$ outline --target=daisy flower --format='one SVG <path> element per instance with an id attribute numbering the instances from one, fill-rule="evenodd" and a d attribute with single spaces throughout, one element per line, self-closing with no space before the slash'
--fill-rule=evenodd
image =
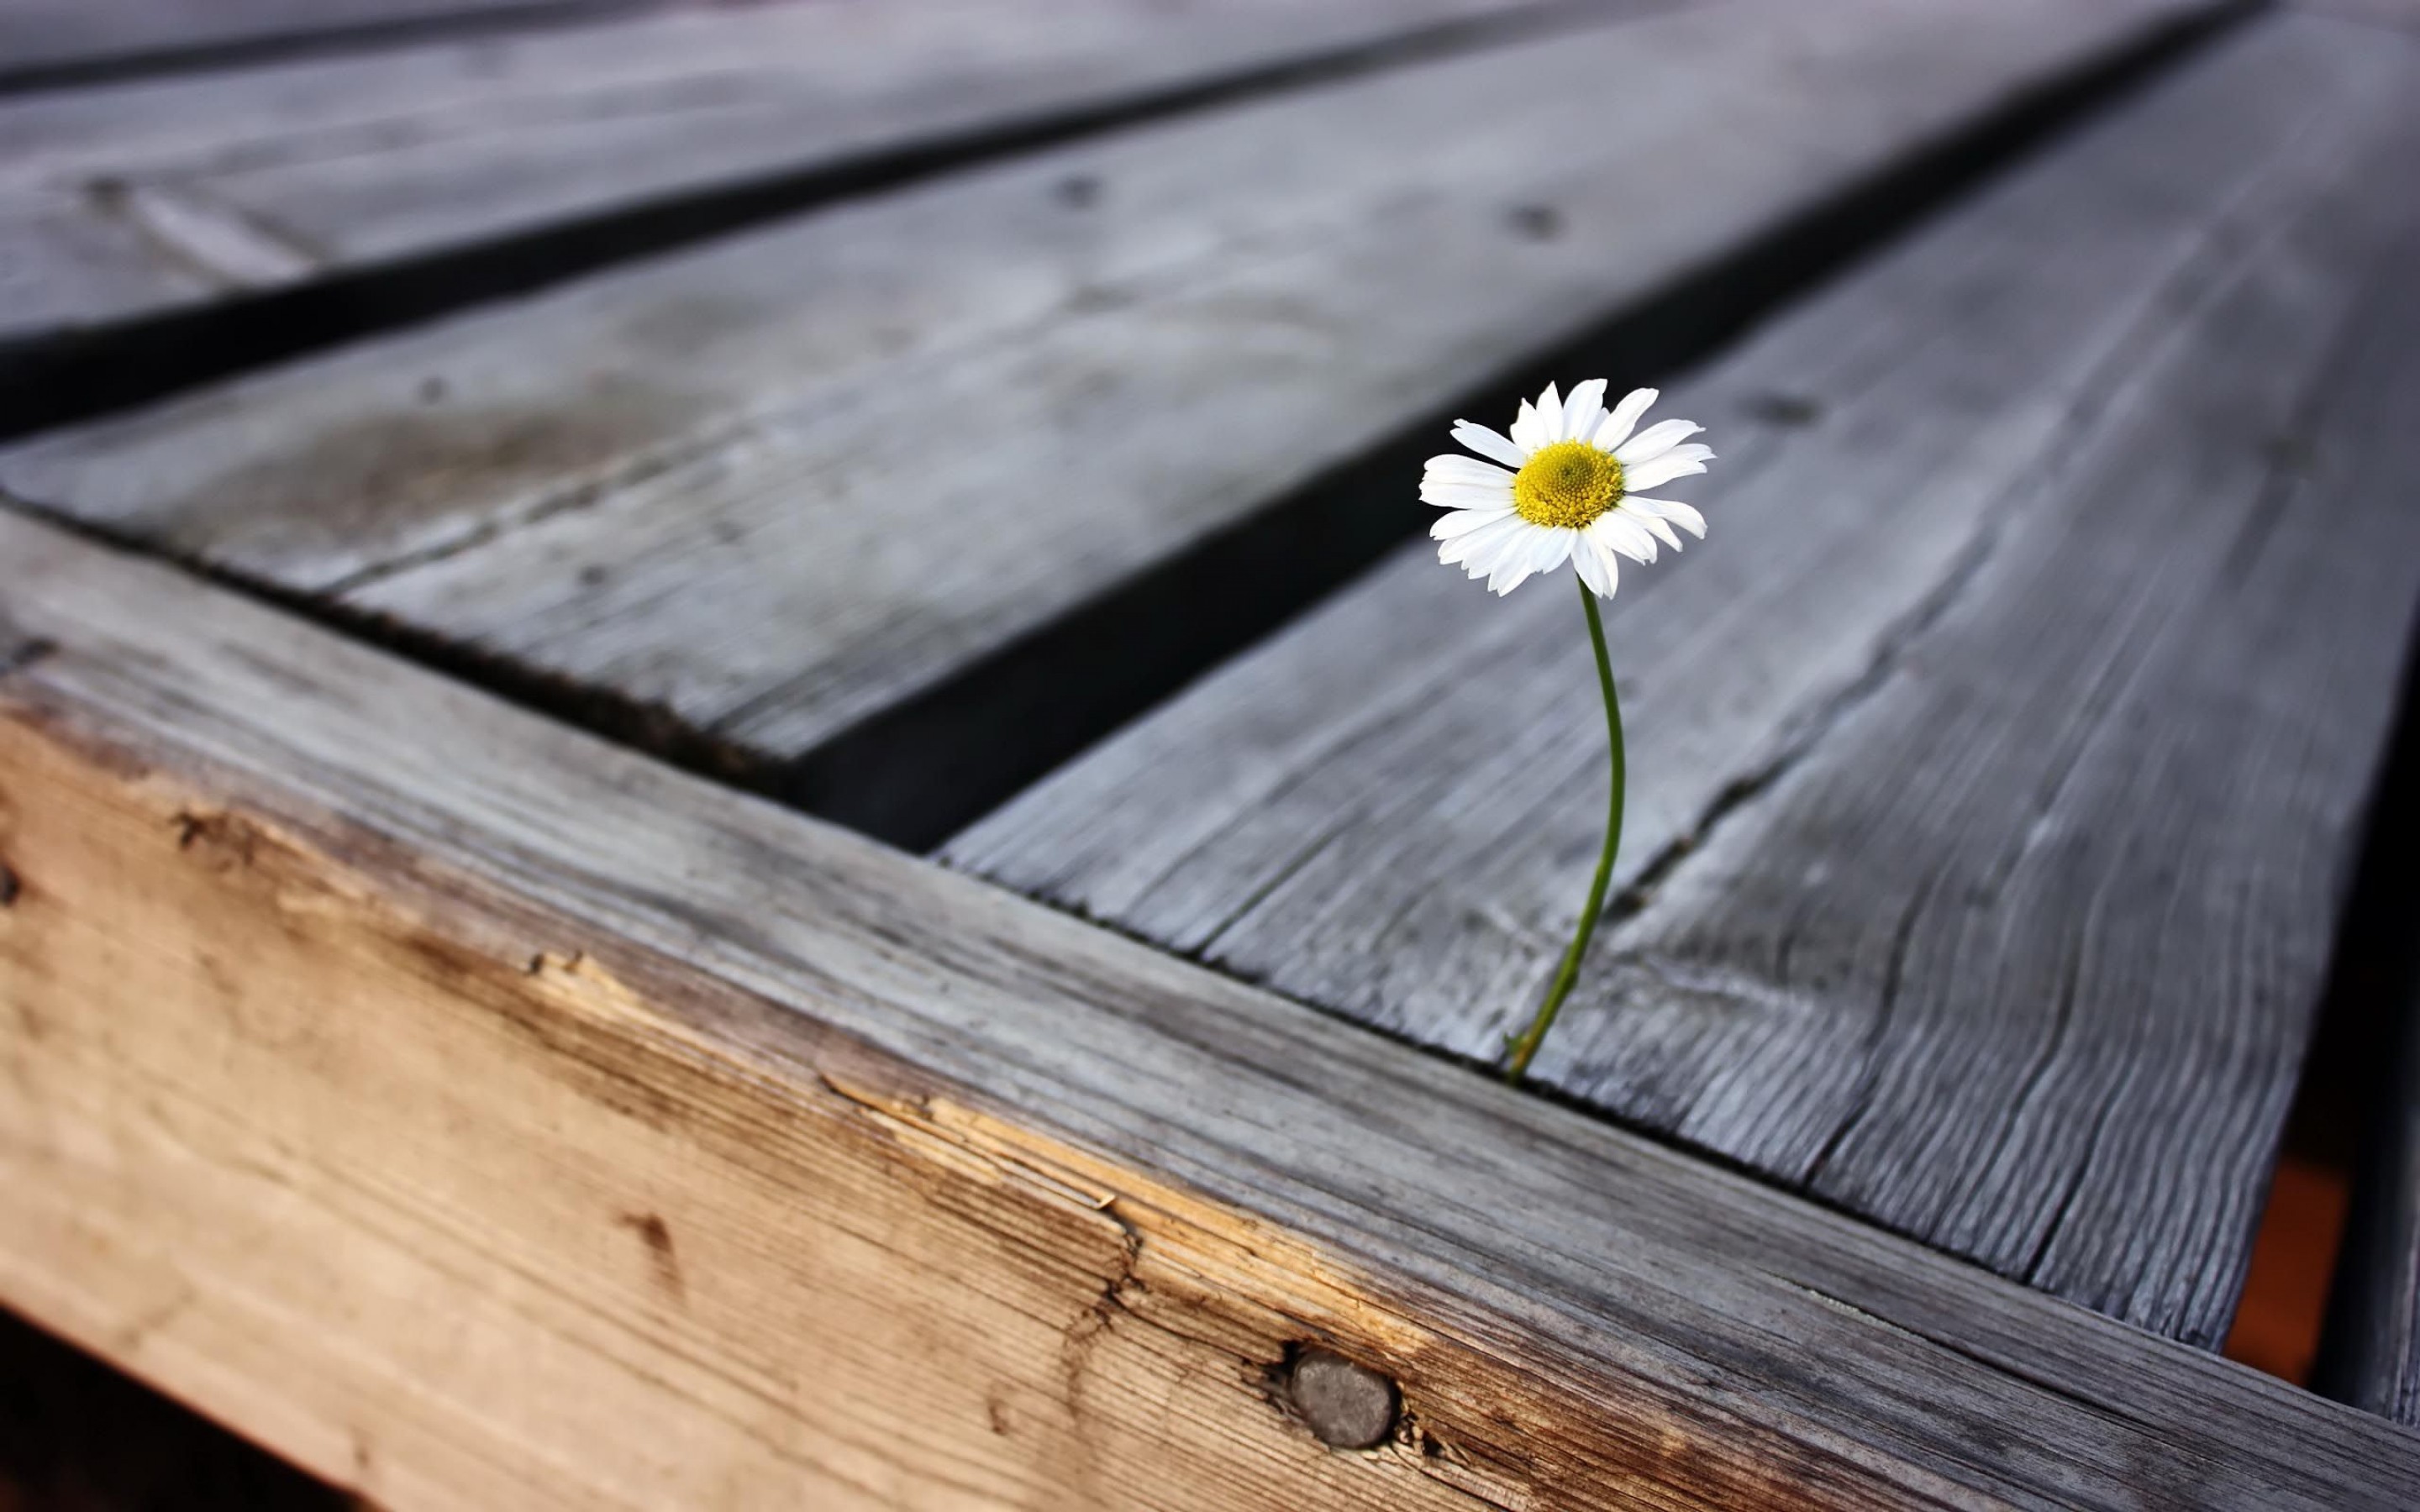
<path id="1" fill-rule="evenodd" d="M 1621 717 L 1598 602 L 1617 590 L 1619 557 L 1652 563 L 1660 544 L 1680 549 L 1678 528 L 1702 539 L 1704 519 L 1690 504 L 1647 496 L 1643 491 L 1703 471 L 1713 451 L 1687 440 L 1702 427 L 1678 419 L 1637 429 L 1658 392 L 1636 389 L 1608 412 L 1602 404 L 1606 381 L 1587 380 L 1562 398 L 1550 383 L 1533 405 L 1524 401 L 1508 436 L 1466 421 L 1456 421 L 1452 437 L 1478 456 L 1448 454 L 1428 460 L 1420 490 L 1421 500 L 1449 511 L 1432 527 L 1443 563 L 1459 564 L 1499 595 L 1571 560 L 1577 577 L 1607 724 L 1611 777 L 1607 822 L 1600 859 L 1574 934 L 1541 1003 L 1521 1032 L 1505 1037 L 1507 1079 L 1520 1082 L 1575 983 L 1604 906 L 1622 827 L 1626 771 Z"/>
<path id="2" fill-rule="evenodd" d="M 1432 528 L 1443 563 L 1459 564 L 1499 594 L 1570 560 L 1585 585 L 1602 598 L 1615 594 L 1620 556 L 1644 563 L 1655 560 L 1659 542 L 1678 551 L 1683 544 L 1674 526 L 1703 538 L 1704 517 L 1688 503 L 1645 496 L 1644 491 L 1704 471 L 1713 451 L 1687 440 L 1702 427 L 1675 418 L 1637 430 L 1637 424 L 1658 396 L 1655 389 L 1636 389 L 1608 412 L 1602 402 L 1606 383 L 1595 378 L 1576 384 L 1565 398 L 1549 383 L 1535 403 L 1523 402 L 1508 436 L 1467 421 L 1456 421 L 1452 438 L 1478 456 L 1447 454 L 1428 460 L 1420 491 L 1422 501 L 1450 510 Z"/>

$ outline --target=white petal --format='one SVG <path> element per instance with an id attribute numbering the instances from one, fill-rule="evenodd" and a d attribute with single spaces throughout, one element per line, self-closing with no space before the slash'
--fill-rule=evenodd
<path id="1" fill-rule="evenodd" d="M 1638 524 L 1616 512 L 1602 517 L 1586 529 L 1596 543 L 1609 550 L 1641 563 L 1652 563 L 1656 559 L 1657 549 L 1655 540 Z"/>
<path id="2" fill-rule="evenodd" d="M 1590 437 L 1603 418 L 1602 398 L 1606 383 L 1602 379 L 1590 379 L 1575 385 L 1564 403 L 1562 416 L 1562 434 L 1565 439 L 1581 440 Z"/>
<path id="3" fill-rule="evenodd" d="M 1463 562 L 1467 576 L 1474 580 L 1488 579 L 1492 589 L 1496 579 L 1515 569 L 1526 552 L 1529 537 L 1526 531 L 1498 539 L 1488 550 L 1473 554 Z"/>
<path id="4" fill-rule="evenodd" d="M 1693 435 L 1699 433 L 1703 427 L 1687 421 L 1675 419 L 1658 423 L 1614 448 L 1615 455 L 1625 467 L 1654 458 Z"/>
<path id="5" fill-rule="evenodd" d="M 1433 523 L 1430 533 L 1434 539 L 1448 540 L 1511 516 L 1512 510 L 1461 509 L 1439 517 Z"/>
<path id="6" fill-rule="evenodd" d="M 1668 455 L 1654 457 L 1634 466 L 1624 465 L 1623 481 L 1625 490 L 1652 488 L 1680 477 L 1701 473 L 1707 471 L 1703 462 L 1685 459 L 1677 459 Z"/>
<path id="7" fill-rule="evenodd" d="M 1715 455 L 1710 446 L 1696 442 L 1688 442 L 1668 448 L 1661 455 L 1661 459 L 1675 459 L 1698 462 L 1703 462 L 1714 459 Z"/>
<path id="8" fill-rule="evenodd" d="M 1433 494 L 1473 493 L 1490 497 L 1512 498 L 1513 493 L 1513 480 L 1508 473 L 1492 478 L 1450 473 L 1425 473 L 1419 487 L 1424 497 Z"/>
<path id="9" fill-rule="evenodd" d="M 1475 575 L 1483 570 L 1503 544 L 1521 538 L 1525 532 L 1535 528 L 1514 517 L 1509 517 L 1483 525 L 1446 542 L 1440 547 L 1439 559 L 1442 563 L 1467 563 Z"/>
<path id="10" fill-rule="evenodd" d="M 1562 403 L 1556 384 L 1549 382 L 1543 391 L 1535 405 L 1535 410 L 1543 423 L 1550 443 L 1566 439 L 1562 426 Z"/>
<path id="11" fill-rule="evenodd" d="M 1660 515 L 1649 510 L 1634 508 L 1631 501 L 1626 498 L 1617 508 L 1618 512 L 1636 521 L 1666 545 L 1677 551 L 1683 548 L 1683 542 Z"/>
<path id="12" fill-rule="evenodd" d="M 1566 553 L 1569 543 L 1554 539 L 1562 532 L 1525 525 L 1525 529 L 1515 537 L 1506 542 L 1488 567 L 1488 587 L 1499 595 L 1508 593 L 1527 578 L 1543 569 L 1558 547 Z"/>
<path id="13" fill-rule="evenodd" d="M 1701 539 L 1705 533 L 1705 521 L 1701 514 L 1689 504 L 1675 501 L 1652 499 L 1631 495 L 1624 498 L 1622 507 L 1654 512 Z"/>
<path id="14" fill-rule="evenodd" d="M 1510 439 L 1527 453 L 1532 453 L 1554 442 L 1558 438 L 1552 434 L 1550 424 L 1526 399 L 1521 405 L 1510 431 Z"/>
<path id="15" fill-rule="evenodd" d="M 1606 555 L 1591 539 L 1583 534 L 1572 552 L 1573 565 L 1588 588 L 1600 597 L 1609 596 L 1613 591 L 1613 579 L 1608 572 Z"/>
<path id="16" fill-rule="evenodd" d="M 1421 501 L 1435 507 L 1451 510 L 1477 509 L 1497 511 L 1512 508 L 1514 501 L 1511 490 L 1503 488 L 1484 489 L 1462 485 L 1425 485 L 1420 493 Z"/>
<path id="17" fill-rule="evenodd" d="M 1599 594 L 1601 597 L 1611 598 L 1618 588 L 1619 569 L 1617 554 L 1591 536 L 1585 536 L 1582 544 L 1575 552 L 1575 562 L 1584 553 L 1595 559 L 1604 574 L 1605 585 Z"/>
<path id="18" fill-rule="evenodd" d="M 1536 530 L 1528 544 L 1525 556 L 1515 560 L 1526 569 L 1521 576 L 1551 573 L 1567 560 L 1579 537 L 1576 532 L 1553 529 Z M 1507 592 L 1521 579 L 1517 577 L 1500 592 Z"/>
<path id="19" fill-rule="evenodd" d="M 1658 390 L 1644 388 L 1631 391 L 1600 424 L 1591 442 L 1602 450 L 1615 451 L 1628 439 L 1638 421 L 1658 397 Z"/>
<path id="20" fill-rule="evenodd" d="M 1480 459 L 1456 454 L 1448 454 L 1430 458 L 1424 467 L 1424 477 L 1473 482 L 1509 486 L 1515 475 L 1512 471 Z"/>
<path id="21" fill-rule="evenodd" d="M 1526 462 L 1528 454 L 1505 436 L 1488 427 L 1463 420 L 1457 420 L 1452 430 L 1453 440 L 1471 451 L 1517 470 Z"/>

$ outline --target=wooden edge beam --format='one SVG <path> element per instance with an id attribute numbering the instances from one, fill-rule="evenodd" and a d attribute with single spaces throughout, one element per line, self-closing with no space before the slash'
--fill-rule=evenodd
<path id="1" fill-rule="evenodd" d="M 2407 1506 L 2420 1502 L 2420 1442 L 2369 1417 L 2013 1286 L 973 881 L 659 766 L 189 579 L 15 517 L 0 524 L 0 1300 L 384 1505 L 1339 1507 Z M 1337 1357 L 1392 1384 L 1390 1422 Z"/>

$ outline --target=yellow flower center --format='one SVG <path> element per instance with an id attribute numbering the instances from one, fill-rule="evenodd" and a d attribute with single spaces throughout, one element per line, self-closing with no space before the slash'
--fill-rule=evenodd
<path id="1" fill-rule="evenodd" d="M 1523 519 L 1539 526 L 1577 530 L 1588 526 L 1613 508 L 1624 494 L 1622 467 L 1612 455 L 1582 440 L 1565 440 L 1544 447 L 1532 455 L 1515 475 L 1512 486 L 1514 510 Z"/>

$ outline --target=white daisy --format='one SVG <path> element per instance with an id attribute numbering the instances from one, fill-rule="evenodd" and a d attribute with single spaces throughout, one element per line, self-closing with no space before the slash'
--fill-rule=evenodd
<path id="1" fill-rule="evenodd" d="M 1609 412 L 1601 404 L 1606 382 L 1596 378 L 1577 384 L 1565 399 L 1549 384 L 1534 406 L 1524 401 L 1508 436 L 1466 421 L 1456 421 L 1452 437 L 1479 457 L 1456 454 L 1434 457 L 1425 465 L 1421 500 L 1450 511 L 1432 527 L 1442 563 L 1462 564 L 1470 578 L 1485 577 L 1494 593 L 1506 594 L 1534 574 L 1550 573 L 1568 559 L 1590 589 L 1606 598 L 1616 591 L 1620 555 L 1644 563 L 1655 560 L 1658 541 L 1677 550 L 1683 546 L 1674 525 L 1702 539 L 1704 517 L 1687 503 L 1642 496 L 1641 492 L 1704 471 L 1712 450 L 1686 440 L 1703 427 L 1672 419 L 1635 430 L 1658 391 L 1636 389 Z"/>

